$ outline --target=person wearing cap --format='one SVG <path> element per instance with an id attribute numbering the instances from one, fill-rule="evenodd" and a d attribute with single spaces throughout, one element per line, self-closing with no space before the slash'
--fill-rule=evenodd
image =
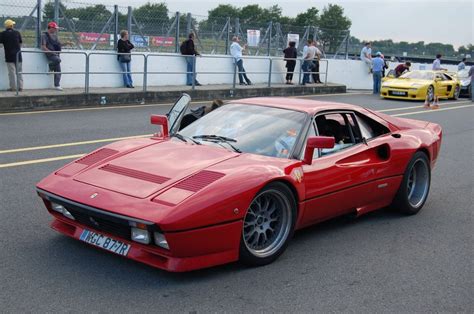
<path id="1" fill-rule="evenodd" d="M 60 53 L 62 45 L 58 38 L 58 30 L 59 28 L 56 22 L 49 22 L 47 27 L 47 31 L 42 33 L 41 42 L 41 47 L 44 52 L 45 50 L 45 55 L 48 61 L 49 65 L 49 71 L 54 72 L 54 86 L 56 90 L 63 91 L 60 85 L 61 77 L 61 68 L 60 64 L 61 62 Z"/>
<path id="2" fill-rule="evenodd" d="M 372 59 L 372 64 L 373 84 L 373 94 L 378 94 L 380 93 L 381 83 L 382 74 L 385 63 L 381 56 L 382 56 L 381 52 L 376 52 L 376 57 Z"/>
<path id="3" fill-rule="evenodd" d="M 8 19 L 4 22 L 5 30 L 0 35 L 0 43 L 2 43 L 4 47 L 5 57 L 5 61 L 7 65 L 9 81 L 9 91 L 13 91 L 17 89 L 17 86 L 19 91 L 23 91 L 22 66 L 22 59 L 21 50 L 22 38 L 20 33 L 14 29 L 15 21 Z M 16 76 L 18 71 L 18 77 Z M 17 58 L 17 53 L 18 55 L 18 61 Z"/>

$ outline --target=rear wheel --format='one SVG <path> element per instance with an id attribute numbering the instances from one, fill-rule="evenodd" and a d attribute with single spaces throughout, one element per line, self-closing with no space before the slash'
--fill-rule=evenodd
<path id="1" fill-rule="evenodd" d="M 249 208 L 244 219 L 240 248 L 240 260 L 244 263 L 253 266 L 258 266 L 268 264 L 277 259 L 287 247 L 289 240 L 293 234 L 296 218 L 296 203 L 291 191 L 285 184 L 278 182 L 272 182 L 264 188 L 256 195 Z"/>
<path id="2" fill-rule="evenodd" d="M 416 214 L 423 206 L 428 196 L 430 187 L 431 175 L 429 163 L 427 155 L 422 152 L 417 152 L 411 160 L 404 174 L 402 182 L 393 202 L 392 206 L 402 213 L 409 215 Z"/>
<path id="3" fill-rule="evenodd" d="M 428 100 L 430 103 L 434 101 L 435 91 L 434 93 L 434 88 L 433 86 L 429 86 L 427 92 L 427 96 Z"/>

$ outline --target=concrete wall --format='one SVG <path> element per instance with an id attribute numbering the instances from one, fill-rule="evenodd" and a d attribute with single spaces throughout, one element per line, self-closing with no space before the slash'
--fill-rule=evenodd
<path id="1" fill-rule="evenodd" d="M 328 59 L 329 72 L 327 82 L 346 85 L 348 89 L 372 89 L 372 76 L 368 74 L 366 67 L 361 61 L 347 60 L 338 60 Z M 175 54 L 161 54 L 157 56 L 148 56 L 148 72 L 184 72 L 186 68 L 185 58 Z M 197 58 L 197 71 L 216 72 L 233 72 L 233 60 L 227 56 L 215 55 L 208 55 Z M 251 57 L 243 62 L 247 72 L 262 72 L 247 74 L 254 83 L 266 83 L 268 79 L 269 60 L 264 57 Z M 90 55 L 90 71 L 99 73 L 120 71 L 116 56 L 98 51 Z M 38 73 L 48 71 L 47 61 L 43 54 L 37 53 L 29 53 L 29 51 L 38 51 L 33 49 L 25 49 L 23 56 L 23 72 Z M 85 72 L 85 55 L 74 50 L 68 51 L 76 54 L 68 54 L 67 50 L 61 55 L 63 72 Z M 185 74 L 148 74 L 148 86 L 185 85 Z M 24 89 L 44 89 L 53 87 L 53 75 L 41 74 L 24 74 Z M 118 87 L 123 85 L 120 74 L 90 74 L 90 87 Z M 231 84 L 233 80 L 232 74 L 198 74 L 197 78 L 201 84 Z M 85 78 L 84 74 L 63 74 L 61 85 L 65 88 L 84 88 Z M 285 83 L 285 74 L 280 72 L 286 72 L 284 60 L 273 60 L 272 69 L 272 83 Z M 9 88 L 7 70 L 4 62 L 0 62 L 0 91 Z M 132 60 L 132 72 L 143 72 L 144 57 L 140 55 L 133 55 Z M 143 73 L 133 74 L 134 85 L 143 86 Z M 411 69 L 430 69 L 431 65 L 413 63 Z M 326 72 L 326 62 L 321 62 L 320 72 Z M 451 71 L 457 70 L 455 65 L 445 65 Z M 4 51 L 0 48 L 0 60 L 4 60 Z M 294 82 L 298 81 L 299 73 L 295 73 Z M 400 63 L 391 63 L 389 68 L 393 68 Z M 324 81 L 324 75 L 320 78 Z"/>

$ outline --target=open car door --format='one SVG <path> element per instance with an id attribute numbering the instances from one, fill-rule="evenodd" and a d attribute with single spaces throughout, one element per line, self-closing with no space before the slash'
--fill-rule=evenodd
<path id="1" fill-rule="evenodd" d="M 188 109 L 191 101 L 191 97 L 187 94 L 183 93 L 181 97 L 177 100 L 173 106 L 167 114 L 168 122 L 168 127 L 169 135 L 171 136 L 178 132 L 180 128 L 181 121 L 183 117 Z"/>

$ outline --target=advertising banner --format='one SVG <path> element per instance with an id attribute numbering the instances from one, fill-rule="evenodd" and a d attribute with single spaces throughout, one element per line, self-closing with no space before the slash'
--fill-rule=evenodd
<path id="1" fill-rule="evenodd" d="M 112 35 L 103 33 L 101 37 L 100 34 L 101 33 L 88 33 L 83 32 L 79 33 L 79 39 L 81 43 L 95 43 L 99 37 L 100 35 L 100 38 L 98 43 L 101 44 L 107 44 L 110 40 L 111 36 Z"/>
<path id="2" fill-rule="evenodd" d="M 173 37 L 155 36 L 150 36 L 151 46 L 159 47 L 161 46 L 165 47 L 169 47 L 174 46 L 174 42 L 175 38 Z"/>
<path id="3" fill-rule="evenodd" d="M 287 47 L 289 44 L 289 42 L 294 42 L 297 44 L 294 46 L 298 47 L 299 45 L 299 34 L 288 34 L 287 37 Z"/>
<path id="4" fill-rule="evenodd" d="M 149 45 L 149 36 L 143 36 L 143 37 L 140 35 L 132 35 L 131 37 L 131 41 L 135 47 L 148 47 Z"/>
<path id="5" fill-rule="evenodd" d="M 260 40 L 260 30 L 247 30 L 247 43 L 249 47 L 258 47 Z"/>

